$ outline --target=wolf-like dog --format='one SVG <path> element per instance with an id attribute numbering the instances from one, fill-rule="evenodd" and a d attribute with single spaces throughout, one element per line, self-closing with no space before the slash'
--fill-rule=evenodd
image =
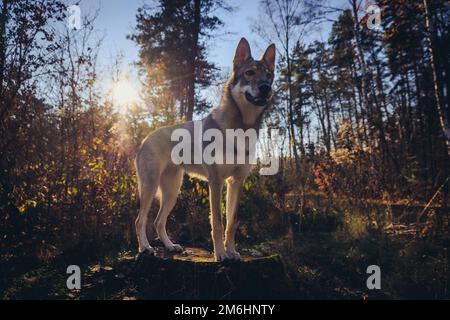
<path id="1" fill-rule="evenodd" d="M 215 261 L 222 261 L 226 259 L 239 260 L 241 255 L 236 251 L 235 240 L 235 234 L 237 226 L 236 214 L 240 196 L 242 192 L 244 180 L 251 170 L 251 163 L 237 164 L 207 164 L 203 161 L 199 164 L 193 164 L 187 163 L 175 164 L 172 158 L 172 153 L 175 143 L 172 138 L 173 131 L 183 128 L 194 135 L 194 121 L 181 124 L 159 128 L 147 136 L 142 143 L 136 157 L 136 166 L 138 181 L 140 205 L 139 213 L 135 223 L 136 231 L 139 245 L 139 254 L 146 253 L 154 254 L 154 250 L 149 244 L 146 233 L 147 220 L 153 198 L 158 195 L 160 202 L 160 208 L 154 223 L 158 236 L 168 251 L 177 252 L 184 251 L 181 246 L 172 242 L 167 235 L 166 226 L 167 218 L 174 206 L 182 183 L 184 173 L 207 180 L 209 185 L 210 215 Z M 258 130 L 262 122 L 262 118 L 272 94 L 272 86 L 274 75 L 276 50 L 274 43 L 269 46 L 259 60 L 253 60 L 248 41 L 243 37 L 238 44 L 233 62 L 233 68 L 225 85 L 220 105 L 201 121 L 203 130 L 210 128 L 218 129 L 225 134 L 226 129 Z M 226 228 L 224 237 L 221 209 L 221 195 L 223 186 L 226 182 L 227 186 L 226 207 Z"/>

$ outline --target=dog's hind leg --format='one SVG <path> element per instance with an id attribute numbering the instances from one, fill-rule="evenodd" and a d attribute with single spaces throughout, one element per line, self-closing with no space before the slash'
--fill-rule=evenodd
<path id="1" fill-rule="evenodd" d="M 150 245 L 146 234 L 148 215 L 149 214 L 152 202 L 158 188 L 159 182 L 159 173 L 157 168 L 152 168 L 155 170 L 149 170 L 148 171 L 149 167 L 140 167 L 138 160 L 137 163 L 137 171 L 139 192 L 140 206 L 138 217 L 135 221 L 135 225 L 136 231 L 139 247 L 139 253 L 146 251 L 153 255 L 154 249 Z"/>
<path id="2" fill-rule="evenodd" d="M 139 253 L 146 251 L 150 253 L 154 253 L 153 249 L 150 245 L 147 238 L 146 231 L 148 216 L 151 207 L 152 201 L 156 192 L 158 186 L 157 184 L 153 185 L 145 184 L 140 185 L 140 207 L 138 216 L 135 222 L 136 231 L 139 245 Z"/>
<path id="3" fill-rule="evenodd" d="M 161 198 L 160 199 L 160 208 L 155 223 L 156 230 L 160 239 L 168 251 L 175 252 L 180 252 L 184 249 L 179 245 L 173 243 L 169 238 L 166 231 L 166 225 L 168 216 L 175 205 L 182 182 L 183 178 L 183 170 L 177 167 L 170 166 L 165 170 L 161 176 L 160 183 Z"/>

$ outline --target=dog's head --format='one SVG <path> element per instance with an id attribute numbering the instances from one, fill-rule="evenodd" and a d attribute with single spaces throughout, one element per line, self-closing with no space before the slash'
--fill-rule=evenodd
<path id="1" fill-rule="evenodd" d="M 251 55 L 250 47 L 248 41 L 243 37 L 238 44 L 233 62 L 233 78 L 231 86 L 231 93 L 242 113 L 262 113 L 272 94 L 272 85 L 274 76 L 275 62 L 275 45 L 271 44 L 266 50 L 259 60 L 254 60 Z"/>

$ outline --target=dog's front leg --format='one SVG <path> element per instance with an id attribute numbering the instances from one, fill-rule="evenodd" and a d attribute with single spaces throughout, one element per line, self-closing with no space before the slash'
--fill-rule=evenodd
<path id="1" fill-rule="evenodd" d="M 214 253 L 216 261 L 222 261 L 228 258 L 228 257 L 225 251 L 224 244 L 223 229 L 221 209 L 221 196 L 223 184 L 223 181 L 215 180 L 210 180 L 209 183 L 210 203 L 210 207 L 211 211 L 210 217 L 212 229 L 212 236 L 214 248 Z"/>
<path id="2" fill-rule="evenodd" d="M 235 235 L 237 227 L 237 219 L 236 214 L 239 202 L 239 199 L 242 192 L 243 186 L 243 179 L 237 178 L 230 178 L 227 182 L 227 189 L 226 212 L 226 222 L 225 243 L 225 247 L 227 254 L 230 259 L 239 260 L 241 255 L 236 251 L 235 244 Z"/>

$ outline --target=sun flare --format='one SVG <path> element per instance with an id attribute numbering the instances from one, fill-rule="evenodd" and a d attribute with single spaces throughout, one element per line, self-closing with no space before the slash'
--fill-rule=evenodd
<path id="1" fill-rule="evenodd" d="M 127 78 L 124 78 L 114 83 L 112 90 L 112 95 L 113 101 L 116 106 L 120 108 L 125 108 L 139 101 L 139 97 L 138 92 L 135 84 Z"/>

